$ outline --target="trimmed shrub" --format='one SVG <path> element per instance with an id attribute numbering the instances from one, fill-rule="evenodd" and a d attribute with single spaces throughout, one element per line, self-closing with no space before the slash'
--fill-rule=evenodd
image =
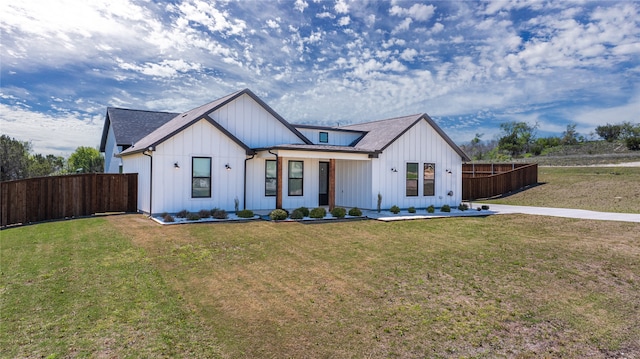
<path id="1" fill-rule="evenodd" d="M 253 218 L 254 216 L 254 212 L 251 210 L 246 209 L 236 212 L 236 216 L 240 218 Z"/>
<path id="2" fill-rule="evenodd" d="M 188 214 L 189 216 L 189 211 L 188 211 L 185 209 L 184 209 L 180 211 L 176 214 L 176 217 L 181 218 L 187 218 Z"/>
<path id="3" fill-rule="evenodd" d="M 481 208 L 483 210 L 489 210 L 490 206 L 489 208 L 489 205 L 482 205 Z"/>
<path id="4" fill-rule="evenodd" d="M 362 216 L 362 212 L 359 208 L 355 207 L 353 207 L 348 211 L 348 215 L 351 216 L 357 217 Z"/>
<path id="5" fill-rule="evenodd" d="M 276 209 L 272 211 L 271 211 L 269 215 L 270 219 L 273 220 L 285 220 L 288 216 L 287 212 L 282 209 Z"/>
<path id="6" fill-rule="evenodd" d="M 207 218 L 211 217 L 212 212 L 211 211 L 206 209 L 203 209 L 199 211 L 198 214 L 201 218 Z"/>
<path id="7" fill-rule="evenodd" d="M 165 214 L 162 218 L 165 223 L 170 223 L 175 222 L 175 221 L 174 217 L 168 214 Z"/>
<path id="8" fill-rule="evenodd" d="M 450 206 L 445 204 L 445 206 L 444 204 L 441 208 L 441 212 L 450 212 L 451 210 Z"/>
<path id="9" fill-rule="evenodd" d="M 201 219 L 199 215 L 195 213 L 188 213 L 186 217 L 187 220 L 192 221 L 196 221 Z"/>
<path id="10" fill-rule="evenodd" d="M 305 207 L 300 207 L 295 210 L 299 210 L 302 213 L 303 217 L 308 217 L 310 212 L 309 213 L 309 209 Z"/>
<path id="11" fill-rule="evenodd" d="M 324 218 L 326 215 L 326 210 L 322 207 L 318 207 L 311 210 L 309 216 L 312 218 Z"/>
<path id="12" fill-rule="evenodd" d="M 415 207 L 412 206 L 408 208 L 408 212 L 411 213 L 416 213 L 416 211 Z"/>
<path id="13" fill-rule="evenodd" d="M 426 212 L 430 213 L 434 213 L 435 211 L 435 207 L 432 205 L 431 205 L 425 209 L 428 211 Z"/>
<path id="14" fill-rule="evenodd" d="M 345 217 L 346 213 L 346 211 L 344 208 L 340 207 L 335 207 L 331 212 L 332 216 L 334 217 L 341 218 Z"/>
<path id="15" fill-rule="evenodd" d="M 227 219 L 228 217 L 227 213 L 224 209 L 215 209 L 211 211 L 211 216 L 216 219 Z"/>
<path id="16" fill-rule="evenodd" d="M 390 208 L 390 212 L 395 213 L 393 214 L 398 214 L 400 212 L 400 208 L 398 206 L 394 205 Z"/>
<path id="17" fill-rule="evenodd" d="M 304 218 L 305 216 L 303 211 L 299 208 L 294 210 L 293 210 L 290 215 L 290 218 L 296 220 L 300 220 Z"/>
<path id="18" fill-rule="evenodd" d="M 458 206 L 458 210 L 465 211 L 469 209 L 468 205 L 463 203 L 462 203 Z"/>

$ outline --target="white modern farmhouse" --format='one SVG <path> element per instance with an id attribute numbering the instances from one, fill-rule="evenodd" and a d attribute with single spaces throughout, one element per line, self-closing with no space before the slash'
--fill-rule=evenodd
<path id="1" fill-rule="evenodd" d="M 138 209 L 146 213 L 173 213 L 185 209 L 192 211 L 215 208 L 233 211 L 237 200 L 241 209 L 266 210 L 278 208 L 293 209 L 299 207 L 337 206 L 375 209 L 380 195 L 383 209 L 396 205 L 402 208 L 450 205 L 459 205 L 462 193 L 462 162 L 470 160 L 426 113 L 339 127 L 326 127 L 290 124 L 247 88 L 183 113 L 177 114 L 108 108 L 100 147 L 105 153 L 105 172 L 139 173 Z"/>

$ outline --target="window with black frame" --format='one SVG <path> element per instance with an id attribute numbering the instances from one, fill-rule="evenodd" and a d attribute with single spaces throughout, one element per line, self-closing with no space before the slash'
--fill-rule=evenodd
<path id="1" fill-rule="evenodd" d="M 192 157 L 192 198 L 206 198 L 211 197 L 211 157 Z"/>
<path id="2" fill-rule="evenodd" d="M 423 176 L 423 196 L 435 196 L 435 163 L 424 163 Z"/>
<path id="3" fill-rule="evenodd" d="M 418 163 L 407 163 L 406 168 L 406 196 L 418 196 Z"/>
<path id="4" fill-rule="evenodd" d="M 265 167 L 265 196 L 276 196 L 277 186 L 277 160 L 266 160 Z"/>
<path id="5" fill-rule="evenodd" d="M 303 165 L 303 161 L 288 161 L 288 196 L 303 196 L 303 171 L 304 167 Z"/>

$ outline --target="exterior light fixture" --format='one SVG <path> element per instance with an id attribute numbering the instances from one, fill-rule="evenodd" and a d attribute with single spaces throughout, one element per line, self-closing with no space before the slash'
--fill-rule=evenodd
<path id="1" fill-rule="evenodd" d="M 232 169 L 230 165 L 228 163 L 226 165 L 225 163 L 225 168 L 228 172 L 229 171 Z"/>
<path id="2" fill-rule="evenodd" d="M 174 168 L 179 169 L 180 167 L 178 162 L 175 162 L 174 164 Z"/>
<path id="3" fill-rule="evenodd" d="M 452 171 L 449 169 L 448 170 L 447 168 L 446 173 L 450 175 L 452 174 Z"/>
<path id="4" fill-rule="evenodd" d="M 391 171 L 395 173 L 399 171 L 394 167 L 393 168 L 392 166 Z"/>

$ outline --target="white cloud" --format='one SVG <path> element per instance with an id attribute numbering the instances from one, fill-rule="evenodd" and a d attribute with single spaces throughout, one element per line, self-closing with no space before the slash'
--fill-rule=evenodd
<path id="1" fill-rule="evenodd" d="M 50 154 L 68 156 L 79 146 L 97 147 L 100 142 L 104 119 L 103 115 L 90 116 L 71 113 L 55 115 L 50 115 L 0 104 L 0 126 L 4 134 L 22 141 L 30 141 L 33 146 L 33 152 L 45 155 Z"/>
<path id="2" fill-rule="evenodd" d="M 444 29 L 444 25 L 441 23 L 438 22 L 434 24 L 431 30 L 432 35 L 433 34 L 436 34 L 440 32 Z"/>
<path id="3" fill-rule="evenodd" d="M 335 11 L 339 14 L 345 14 L 349 12 L 349 5 L 343 0 L 336 0 L 335 6 L 334 7 Z"/>
<path id="4" fill-rule="evenodd" d="M 266 22 L 267 26 L 270 28 L 274 29 L 278 29 L 280 26 L 278 22 L 278 21 L 270 19 L 269 18 Z"/>
<path id="5" fill-rule="evenodd" d="M 409 17 L 407 17 L 401 22 L 393 29 L 392 33 L 395 34 L 409 30 L 410 26 L 410 24 L 414 21 Z"/>
<path id="6" fill-rule="evenodd" d="M 138 72 L 148 76 L 159 77 L 174 77 L 181 73 L 185 73 L 193 70 L 197 71 L 201 69 L 203 65 L 196 63 L 188 63 L 182 60 L 164 60 L 159 63 L 150 63 L 148 62 L 143 65 L 130 64 L 121 60 L 118 61 L 120 68 Z"/>
<path id="7" fill-rule="evenodd" d="M 434 15 L 436 7 L 432 5 L 415 4 L 408 8 L 403 8 L 397 5 L 392 6 L 389 11 L 390 15 L 402 17 L 406 16 L 416 21 L 427 21 Z"/>
<path id="8" fill-rule="evenodd" d="M 323 12 L 321 13 L 317 13 L 316 16 L 318 18 L 329 18 L 334 19 L 335 17 L 335 15 L 329 12 Z"/>
<path id="9" fill-rule="evenodd" d="M 410 48 L 407 48 L 401 53 L 400 58 L 406 61 L 412 62 L 417 55 L 418 55 L 418 51 L 414 49 Z"/>
<path id="10" fill-rule="evenodd" d="M 294 4 L 294 8 L 302 13 L 308 7 L 308 3 L 307 3 L 303 0 L 296 0 Z"/>
<path id="11" fill-rule="evenodd" d="M 338 24 L 340 26 L 348 26 L 351 21 L 350 17 L 348 16 L 346 16 L 339 19 Z"/>

